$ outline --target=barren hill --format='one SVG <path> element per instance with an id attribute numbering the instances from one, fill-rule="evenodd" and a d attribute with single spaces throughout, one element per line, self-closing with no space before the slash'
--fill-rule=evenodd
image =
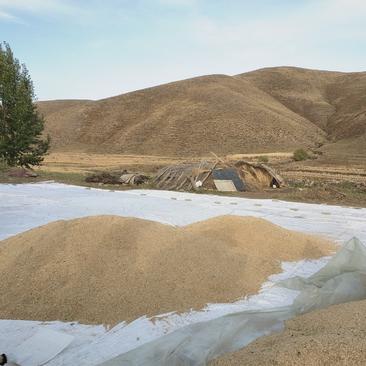
<path id="1" fill-rule="evenodd" d="M 97 101 L 57 101 L 39 102 L 39 108 L 46 118 L 46 129 L 53 139 L 53 150 L 66 150 L 178 156 L 204 155 L 212 151 L 221 154 L 272 151 L 291 151 L 295 148 L 313 146 L 328 140 L 337 141 L 347 138 L 352 139 L 366 134 L 366 73 L 344 73 L 282 67 L 259 70 L 235 76 L 211 75 L 171 83 Z"/>
<path id="2" fill-rule="evenodd" d="M 243 79 L 248 80 L 259 88 L 272 96 L 289 109 L 311 121 L 325 131 L 331 139 L 336 141 L 348 138 L 359 137 L 366 134 L 366 72 L 360 73 L 347 73 L 311 70 L 289 67 L 263 69 L 240 75 Z"/>

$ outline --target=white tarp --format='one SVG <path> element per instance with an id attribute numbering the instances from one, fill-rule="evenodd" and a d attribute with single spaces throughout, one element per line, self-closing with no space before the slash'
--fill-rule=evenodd
<path id="1" fill-rule="evenodd" d="M 229 214 L 234 215 L 260 217 L 286 228 L 309 233 L 324 234 L 342 243 L 346 242 L 354 236 L 358 237 L 361 241 L 366 242 L 366 208 L 359 209 L 346 207 L 299 203 L 295 203 L 266 199 L 249 199 L 177 192 L 148 190 L 110 191 L 73 186 L 55 183 L 39 183 L 18 185 L 0 184 L 0 240 L 7 237 L 56 220 L 106 214 L 136 217 L 181 226 L 216 216 Z"/>
<path id="2" fill-rule="evenodd" d="M 73 342 L 61 353 L 46 364 L 50 366 L 59 366 L 73 364 L 80 366 L 93 366 L 129 351 L 188 325 L 218 318 L 228 314 L 250 310 L 265 309 L 290 305 L 299 292 L 275 286 L 273 285 L 279 281 L 297 276 L 308 277 L 327 264 L 328 258 L 309 261 L 305 260 L 298 262 L 282 262 L 284 272 L 270 277 L 268 282 L 263 285 L 262 291 L 258 294 L 234 303 L 220 304 L 210 304 L 202 311 L 193 311 L 182 314 L 169 314 L 156 317 L 152 321 L 145 317 L 140 318 L 129 324 L 122 323 L 109 330 L 101 326 L 88 326 L 75 323 L 49 322 L 42 322 L 11 320 L 0 320 L 0 352 L 8 352 L 22 356 L 21 354 L 16 353 L 17 345 L 22 342 L 24 336 L 40 329 L 51 329 L 61 334 L 67 334 L 74 337 Z M 57 340 L 58 336 L 53 338 Z"/>
<path id="3" fill-rule="evenodd" d="M 10 236 L 52 221 L 93 215 L 110 214 L 143 218 L 181 226 L 212 217 L 226 214 L 261 217 L 286 228 L 310 233 L 323 234 L 342 243 L 356 235 L 366 243 L 366 209 L 359 209 L 335 206 L 294 203 L 272 200 L 262 200 L 150 190 L 137 190 L 118 192 L 84 188 L 53 183 L 40 183 L 36 184 L 12 185 L 0 184 L 0 239 Z M 299 293 L 299 288 L 293 289 L 273 286 L 274 282 L 287 279 L 295 276 L 308 277 L 315 273 L 327 263 L 327 258 L 314 261 L 303 261 L 296 263 L 283 263 L 284 273 L 272 277 L 259 294 L 232 304 L 210 304 L 203 311 L 184 314 L 170 314 L 150 320 L 144 317 L 129 324 L 122 323 L 110 330 L 100 326 L 86 326 L 75 323 L 14 321 L 10 320 L 0 320 L 0 353 L 5 351 L 3 345 L 12 351 L 19 345 L 19 332 L 24 334 L 32 330 L 49 329 L 59 332 L 61 346 L 64 333 L 73 336 L 73 341 L 67 348 L 46 364 L 52 366 L 72 364 L 93 366 L 138 348 L 145 344 L 148 350 L 148 343 L 155 341 L 163 336 L 195 324 L 233 316 L 244 311 L 259 311 L 288 307 Z M 280 326 L 282 314 L 270 325 L 266 323 L 258 335 Z M 252 340 L 253 335 L 246 331 L 242 336 Z M 241 337 L 236 346 L 245 343 Z M 303 286 L 302 280 L 295 280 Z"/>
<path id="4" fill-rule="evenodd" d="M 69 346 L 45 364 L 49 366 L 76 364 L 80 366 L 138 366 L 142 365 L 157 366 L 205 365 L 207 361 L 227 352 L 235 351 L 260 336 L 283 329 L 283 321 L 299 314 L 334 304 L 366 298 L 366 249 L 356 238 L 347 243 L 331 260 L 303 261 L 296 264 L 286 262 L 284 273 L 270 277 L 273 282 L 267 283 L 259 294 L 232 304 L 217 304 L 203 312 L 195 312 L 179 315 L 173 314 L 152 321 L 142 318 L 128 325 L 122 323 L 110 330 L 100 326 L 88 326 L 75 323 L 18 321 L 0 320 L 0 350 L 14 356 L 13 360 L 26 360 L 27 355 L 31 354 L 34 361 L 48 358 L 47 346 L 64 344 L 65 335 L 74 337 Z M 50 339 L 37 342 L 34 338 L 32 346 L 22 350 L 19 346 L 32 334 L 36 334 L 45 329 L 50 329 L 55 332 Z M 29 363 L 24 366 L 36 365 Z"/>
<path id="5" fill-rule="evenodd" d="M 265 310 L 260 309 L 231 314 L 206 322 L 202 322 L 190 325 L 104 363 L 99 366 L 204 366 L 209 361 L 225 353 L 234 351 L 239 349 L 261 336 L 282 328 L 283 321 L 306 312 L 349 301 L 366 299 L 366 247 L 356 239 L 352 239 L 319 271 L 307 279 L 303 278 L 288 279 L 278 285 L 292 289 L 300 290 L 299 294 L 291 305 Z"/>
<path id="6" fill-rule="evenodd" d="M 1 348 L 5 350 L 6 348 L 6 355 L 12 362 L 16 362 L 22 366 L 40 366 L 45 364 L 52 359 L 70 345 L 73 341 L 74 337 L 65 333 L 56 332 L 55 330 L 45 328 L 29 327 L 26 332 L 22 326 L 18 329 L 13 325 L 8 331 L 3 330 L 4 339 L 1 339 Z"/>

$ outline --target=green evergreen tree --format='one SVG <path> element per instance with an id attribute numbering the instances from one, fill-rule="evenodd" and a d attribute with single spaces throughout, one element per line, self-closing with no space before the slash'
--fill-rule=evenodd
<path id="1" fill-rule="evenodd" d="M 42 134 L 44 127 L 44 121 L 37 111 L 35 103 L 35 96 L 32 82 L 28 71 L 25 65 L 20 63 L 14 56 L 10 46 L 6 43 L 0 44 L 0 159 L 3 159 L 9 166 L 21 166 L 28 167 L 40 164 L 49 148 L 50 142 L 49 137 L 42 139 Z"/>

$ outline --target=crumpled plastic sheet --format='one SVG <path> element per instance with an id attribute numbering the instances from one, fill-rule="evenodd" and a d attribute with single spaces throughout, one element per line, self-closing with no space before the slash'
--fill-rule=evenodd
<path id="1" fill-rule="evenodd" d="M 269 310 L 247 311 L 226 315 L 216 319 L 187 326 L 147 344 L 100 364 L 100 366 L 147 366 L 204 366 L 209 361 L 225 353 L 235 351 L 245 346 L 259 337 L 283 329 L 284 321 L 298 315 L 314 310 L 346 302 L 366 299 L 366 248 L 358 239 L 353 238 L 319 271 L 307 279 L 299 277 L 293 278 L 279 282 L 278 286 L 300 291 L 292 305 L 276 308 Z"/>
<path id="2" fill-rule="evenodd" d="M 25 366 L 40 366 L 39 362 L 29 362 L 35 360 L 45 359 L 51 348 L 46 341 L 42 341 L 41 347 L 47 347 L 47 353 L 36 344 L 31 347 L 32 359 L 28 359 L 28 354 L 23 354 L 18 347 L 27 338 L 32 337 L 38 330 L 49 329 L 55 331 L 62 339 L 64 334 L 71 335 L 73 339 L 70 345 L 45 364 L 49 366 L 60 366 L 77 364 L 79 366 L 94 366 L 155 340 L 187 325 L 211 320 L 225 315 L 248 310 L 263 310 L 292 304 L 299 292 L 273 285 L 280 281 L 297 276 L 308 278 L 328 263 L 330 257 L 324 257 L 314 260 L 304 260 L 296 262 L 281 262 L 283 272 L 271 275 L 263 285 L 258 294 L 243 298 L 231 303 L 208 304 L 201 310 L 191 310 L 185 313 L 176 313 L 162 314 L 149 318 L 143 316 L 128 324 L 122 322 L 110 329 L 101 325 L 84 325 L 77 323 L 24 321 L 20 320 L 0 320 L 0 348 L 11 356 L 11 360 Z M 51 340 L 58 342 L 59 338 L 56 334 Z M 27 358 L 28 364 L 24 364 L 19 361 Z"/>
<path id="3" fill-rule="evenodd" d="M 57 332 L 51 329 L 39 329 L 34 332 L 21 332 L 18 336 L 18 345 L 11 351 L 6 353 L 10 361 L 11 360 L 15 360 L 19 365 L 26 366 L 38 366 L 46 364 L 71 344 L 73 337 L 65 333 Z M 9 350 L 8 344 L 1 344 L 1 348 Z"/>

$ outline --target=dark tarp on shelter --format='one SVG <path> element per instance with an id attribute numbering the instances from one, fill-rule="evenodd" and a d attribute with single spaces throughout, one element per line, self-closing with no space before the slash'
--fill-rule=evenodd
<path id="1" fill-rule="evenodd" d="M 226 162 L 218 159 L 214 162 L 209 162 L 205 161 L 179 164 L 165 167 L 159 171 L 153 180 L 155 187 L 159 189 L 188 191 L 193 190 L 208 190 L 231 191 L 230 184 L 233 191 L 259 191 L 265 189 L 283 186 L 284 182 L 282 178 L 271 168 L 263 164 L 252 163 L 241 160 L 236 162 Z M 215 182 L 219 183 L 217 186 Z"/>
<path id="2" fill-rule="evenodd" d="M 216 180 L 231 180 L 233 183 L 237 191 L 245 191 L 245 186 L 243 181 L 239 176 L 236 168 L 225 168 L 223 169 L 216 169 L 212 171 L 213 179 Z"/>

